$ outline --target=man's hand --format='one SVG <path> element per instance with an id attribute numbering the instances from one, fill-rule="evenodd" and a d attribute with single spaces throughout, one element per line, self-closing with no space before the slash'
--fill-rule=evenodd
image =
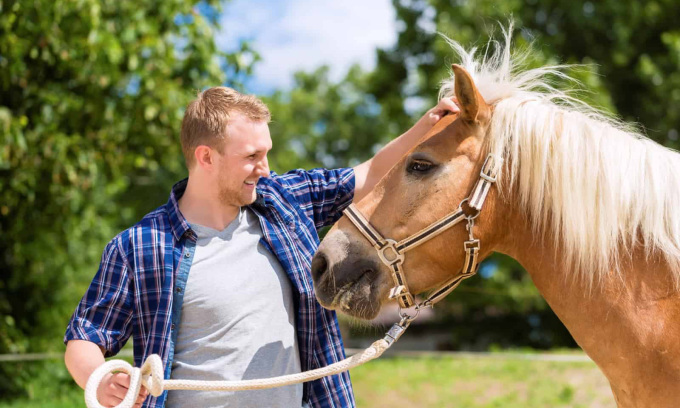
<path id="1" fill-rule="evenodd" d="M 431 126 L 438 122 L 441 118 L 447 114 L 452 113 L 456 114 L 460 112 L 460 108 L 457 104 L 457 101 L 454 96 L 453 98 L 444 98 L 433 108 L 428 111 L 424 116 L 427 118 Z"/>
<path id="2" fill-rule="evenodd" d="M 355 185 L 354 202 L 360 201 L 395 164 L 401 158 L 413 147 L 417 144 L 428 131 L 447 113 L 459 113 L 460 109 L 456 103 L 455 98 L 444 98 L 436 106 L 425 113 L 412 128 L 402 135 L 388 144 L 382 149 L 371 159 L 359 165 L 354 167 L 355 173 Z"/>
<path id="3" fill-rule="evenodd" d="M 105 363 L 103 347 L 91 342 L 83 340 L 72 340 L 68 342 L 65 355 L 65 364 L 75 381 L 81 388 L 85 389 L 89 378 L 96 368 Z M 130 378 L 128 374 L 122 373 L 109 374 L 103 378 L 97 390 L 97 398 L 100 404 L 106 407 L 114 407 L 122 402 L 128 390 L 130 383 Z M 135 403 L 134 408 L 141 408 L 142 403 L 148 395 L 148 390 L 142 386 L 140 394 Z"/>
<path id="4" fill-rule="evenodd" d="M 118 373 L 114 374 L 110 374 L 103 378 L 97 390 L 97 398 L 100 404 L 106 407 L 114 407 L 120 404 L 127 394 L 130 384 L 130 378 L 128 374 L 122 373 Z M 142 404 L 148 395 L 148 390 L 143 386 L 133 408 L 141 408 Z"/>

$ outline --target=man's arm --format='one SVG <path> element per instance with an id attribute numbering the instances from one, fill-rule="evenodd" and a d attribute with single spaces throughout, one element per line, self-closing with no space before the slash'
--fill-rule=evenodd
<path id="1" fill-rule="evenodd" d="M 92 342 L 84 340 L 72 340 L 67 343 L 65 355 L 65 365 L 75 381 L 80 387 L 84 389 L 89 377 L 95 369 L 105 362 L 103 348 Z"/>
<path id="2" fill-rule="evenodd" d="M 95 369 L 105 362 L 103 348 L 92 342 L 84 340 L 72 340 L 67 343 L 65 355 L 65 364 L 69 372 L 78 385 L 84 389 L 90 376 Z M 128 374 L 122 373 L 108 374 L 100 384 L 97 391 L 97 400 L 104 406 L 115 406 L 121 403 L 128 391 L 130 380 Z M 139 408 L 148 394 L 147 389 L 143 387 L 135 404 L 135 408 Z"/>
<path id="3" fill-rule="evenodd" d="M 124 345 L 130 334 L 132 314 L 132 296 L 129 290 L 129 278 L 127 265 L 118 248 L 118 236 L 105 247 L 99 268 L 88 290 L 76 309 L 67 328 L 64 340 L 66 344 L 65 363 L 68 370 L 77 384 L 84 389 L 90 376 L 95 369 L 105 362 L 104 355 L 114 355 Z M 124 373 L 106 375 L 97 390 L 98 401 L 105 406 L 109 407 L 118 405 L 124 397 L 129 387 L 129 376 Z M 141 406 L 142 398 L 137 400 L 136 407 Z M 144 391 L 143 398 L 147 395 Z"/>
<path id="4" fill-rule="evenodd" d="M 378 182 L 410 149 L 414 147 L 442 116 L 449 112 L 458 113 L 459 109 L 452 99 L 446 98 L 440 101 L 437 106 L 431 109 L 409 130 L 383 147 L 374 157 L 354 168 L 355 174 L 355 185 L 354 202 L 360 201 L 364 196 L 368 194 Z"/>

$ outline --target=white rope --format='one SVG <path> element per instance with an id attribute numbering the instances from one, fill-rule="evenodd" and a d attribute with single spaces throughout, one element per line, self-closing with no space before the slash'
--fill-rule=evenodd
<path id="1" fill-rule="evenodd" d="M 315 380 L 329 375 L 333 375 L 343 372 L 379 357 L 393 343 L 386 337 L 373 343 L 369 348 L 342 361 L 320 368 L 300 373 L 265 379 L 230 381 L 164 380 L 163 364 L 159 355 L 153 354 L 148 357 L 141 368 L 137 368 L 122 360 L 110 360 L 99 367 L 90 375 L 85 390 L 85 401 L 88 408 L 104 408 L 97 399 L 97 390 L 104 377 L 113 372 L 126 372 L 130 377 L 130 384 L 128 392 L 122 402 L 114 408 L 132 408 L 139 394 L 142 385 L 146 387 L 152 396 L 159 396 L 166 390 L 236 391 L 272 388 Z"/>

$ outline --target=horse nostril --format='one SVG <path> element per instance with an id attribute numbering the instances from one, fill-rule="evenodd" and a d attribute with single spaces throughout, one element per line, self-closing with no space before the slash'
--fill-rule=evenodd
<path id="1" fill-rule="evenodd" d="M 326 256 L 320 252 L 313 257 L 311 268 L 313 280 L 318 281 L 326 272 L 328 268 L 328 264 Z"/>

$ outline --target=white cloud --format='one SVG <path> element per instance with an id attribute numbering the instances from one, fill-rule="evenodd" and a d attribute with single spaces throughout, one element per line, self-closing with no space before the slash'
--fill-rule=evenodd
<path id="1" fill-rule="evenodd" d="M 262 61 L 256 65 L 253 91 L 260 93 L 270 91 L 276 88 L 289 88 L 292 83 L 292 74 L 297 70 L 311 70 L 323 64 L 331 65 L 331 74 L 334 79 L 340 78 L 354 62 L 367 69 L 375 67 L 375 48 L 388 47 L 395 43 L 397 34 L 394 10 L 389 0 L 345 0 L 341 1 L 315 0 L 258 1 L 236 0 L 225 4 L 219 32 L 216 39 L 222 49 L 231 50 L 237 47 L 241 39 L 249 40 L 262 57 Z"/>

